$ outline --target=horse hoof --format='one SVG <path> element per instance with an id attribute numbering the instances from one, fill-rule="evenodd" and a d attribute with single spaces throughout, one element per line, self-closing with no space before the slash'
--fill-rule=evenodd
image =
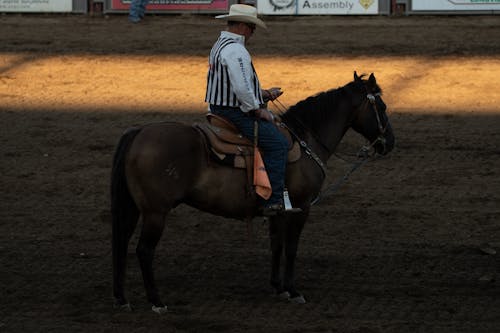
<path id="1" fill-rule="evenodd" d="M 168 312 L 167 306 L 158 307 L 153 305 L 152 307 L 152 311 L 160 315 L 161 315 Z"/>
<path id="2" fill-rule="evenodd" d="M 296 304 L 306 304 L 306 300 L 305 299 L 302 295 L 299 295 L 295 297 L 291 297 L 290 296 L 289 301 Z"/>
<path id="3" fill-rule="evenodd" d="M 277 294 L 277 297 L 280 299 L 285 300 L 289 300 L 291 295 L 290 294 L 288 291 L 284 291 L 284 292 Z"/>
<path id="4" fill-rule="evenodd" d="M 119 303 L 115 303 L 114 306 L 114 308 L 119 310 L 122 311 L 127 312 L 131 312 L 132 310 L 130 303 L 120 304 Z"/>

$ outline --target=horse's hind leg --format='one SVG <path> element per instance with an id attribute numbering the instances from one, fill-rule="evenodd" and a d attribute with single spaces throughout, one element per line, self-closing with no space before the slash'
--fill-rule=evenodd
<path id="1" fill-rule="evenodd" d="M 136 252 L 138 257 L 142 273 L 147 296 L 148 300 L 153 304 L 153 311 L 160 313 L 166 312 L 167 308 L 160 299 L 154 276 L 153 265 L 153 260 L 156 246 L 161 237 L 165 224 L 165 214 L 155 213 L 143 213 L 142 217 L 143 221 L 143 226 Z"/>
<path id="2" fill-rule="evenodd" d="M 132 310 L 125 296 L 124 287 L 126 274 L 128 246 L 130 239 L 136 227 L 140 213 L 134 205 L 123 205 L 114 218 L 115 219 L 119 219 L 113 226 L 113 292 L 115 300 L 115 307 L 127 310 Z"/>

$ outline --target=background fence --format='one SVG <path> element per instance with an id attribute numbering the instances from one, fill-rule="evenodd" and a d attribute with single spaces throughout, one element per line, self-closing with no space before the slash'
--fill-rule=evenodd
<path id="1" fill-rule="evenodd" d="M 260 14 L 269 15 L 405 15 L 436 14 L 469 15 L 500 14 L 500 0 L 151 0 L 148 6 L 148 12 L 157 14 L 166 13 L 217 13 L 226 12 L 230 4 L 237 2 L 249 3 L 256 5 Z M 44 1 L 32 0 L 0 0 L 0 12 L 14 13 L 25 12 L 90 14 L 113 13 L 126 13 L 131 0 L 48 0 Z"/>

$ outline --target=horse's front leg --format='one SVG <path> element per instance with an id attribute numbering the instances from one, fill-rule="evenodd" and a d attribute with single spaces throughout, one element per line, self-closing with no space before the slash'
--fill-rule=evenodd
<path id="1" fill-rule="evenodd" d="M 304 297 L 299 293 L 297 291 L 295 287 L 295 264 L 300 236 L 307 218 L 308 212 L 301 212 L 303 213 L 290 215 L 286 223 L 285 259 L 284 284 L 284 290 L 290 294 L 289 298 L 290 301 L 302 304 L 306 303 Z"/>
<path id="2" fill-rule="evenodd" d="M 160 299 L 154 276 L 153 265 L 153 260 L 156 246 L 162 234 L 165 223 L 163 214 L 157 214 L 149 213 L 142 216 L 143 224 L 141 235 L 137 247 L 136 251 L 139 261 L 142 273 L 147 296 L 148 300 L 153 304 L 152 310 L 160 314 L 166 312 L 167 308 Z"/>
<path id="3" fill-rule="evenodd" d="M 281 269 L 280 271 L 282 253 L 285 240 L 285 224 L 286 222 L 283 217 L 277 216 L 269 219 L 269 228 L 270 242 L 272 254 L 271 273 L 271 285 L 275 290 L 277 295 L 281 297 L 289 297 L 288 293 L 284 290 L 282 281 L 281 276 Z"/>

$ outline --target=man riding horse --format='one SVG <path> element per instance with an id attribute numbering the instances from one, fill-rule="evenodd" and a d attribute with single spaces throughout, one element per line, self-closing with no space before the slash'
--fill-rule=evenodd
<path id="1" fill-rule="evenodd" d="M 127 310 L 132 309 L 125 294 L 128 246 L 139 220 L 142 228 L 136 251 L 142 274 L 147 298 L 154 312 L 165 313 L 167 308 L 160 295 L 154 274 L 153 263 L 156 247 L 164 230 L 169 212 L 180 204 L 185 204 L 212 214 L 243 220 L 262 214 L 269 216 L 269 232 L 272 257 L 270 282 L 277 295 L 297 303 L 306 303 L 305 299 L 295 286 L 295 262 L 300 237 L 314 199 L 319 196 L 326 176 L 325 165 L 349 128 L 363 135 L 377 154 L 385 155 L 394 148 L 395 139 L 380 88 L 373 73 L 367 78 L 354 72 L 354 80 L 340 88 L 327 90 L 297 103 L 281 115 L 282 126 L 286 127 L 300 145 L 301 155 L 286 167 L 286 179 L 290 202 L 302 210 L 295 214 L 284 214 L 284 175 L 288 144 L 272 121 L 272 116 L 264 106 L 265 99 L 277 98 L 281 90 L 262 91 L 249 54 L 244 46 L 256 25 L 266 27 L 257 17 L 254 7 L 233 4 L 228 15 L 218 16 L 228 20 L 228 30 L 222 33 L 211 52 L 206 99 L 213 113 L 224 117 L 235 124 L 246 137 L 253 139 L 254 122 L 259 126 L 258 144 L 262 150 L 272 185 L 272 194 L 259 213 L 256 198 L 248 196 L 246 170 L 212 162 L 207 150 L 207 137 L 195 126 L 173 122 L 154 123 L 128 129 L 122 136 L 115 151 L 111 180 L 112 246 L 113 260 L 113 291 L 116 307 Z"/>
<path id="2" fill-rule="evenodd" d="M 264 164 L 269 177 L 272 192 L 270 196 L 263 204 L 262 215 L 267 216 L 277 215 L 285 210 L 283 198 L 285 189 L 284 182 L 289 143 L 274 123 L 274 117 L 266 107 L 265 102 L 273 100 L 282 94 L 280 88 L 272 88 L 268 90 L 262 90 L 249 53 L 245 47 L 245 43 L 249 40 L 257 26 L 266 29 L 265 23 L 257 17 L 257 12 L 255 7 L 247 5 L 235 4 L 230 7 L 229 14 L 216 16 L 216 18 L 227 20 L 227 30 L 221 32 L 220 36 L 211 49 L 209 60 L 209 69 L 207 77 L 207 88 L 205 101 L 209 104 L 209 110 L 214 114 L 225 118 L 234 124 L 243 135 L 253 141 L 255 133 L 254 126 L 258 126 L 257 146 L 262 150 Z M 287 209 L 287 211 L 297 211 L 297 209 Z"/>

